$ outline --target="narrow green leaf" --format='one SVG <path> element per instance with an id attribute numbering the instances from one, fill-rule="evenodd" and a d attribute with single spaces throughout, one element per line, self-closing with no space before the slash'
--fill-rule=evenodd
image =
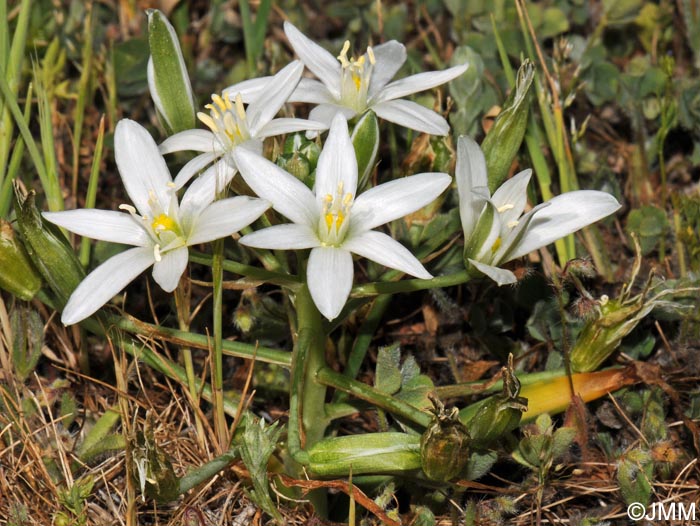
<path id="1" fill-rule="evenodd" d="M 358 189 L 364 188 L 374 167 L 377 155 L 379 143 L 379 130 L 377 118 L 374 112 L 370 111 L 362 116 L 354 127 L 351 138 L 355 152 L 358 164 Z"/>

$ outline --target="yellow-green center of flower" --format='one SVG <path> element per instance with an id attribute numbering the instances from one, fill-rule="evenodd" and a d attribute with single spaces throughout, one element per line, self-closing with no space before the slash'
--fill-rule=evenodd
<path id="1" fill-rule="evenodd" d="M 349 107 L 360 113 L 364 112 L 367 108 L 368 90 L 373 69 L 376 62 L 372 47 L 367 47 L 367 56 L 363 55 L 358 58 L 348 58 L 347 54 L 350 47 L 350 42 L 346 41 L 338 58 L 342 66 L 341 77 L 341 97 L 340 101 L 342 105 Z"/>
<path id="2" fill-rule="evenodd" d="M 491 247 L 491 251 L 492 255 L 496 253 L 501 246 L 502 242 L 503 235 L 506 231 L 502 224 L 501 234 L 496 239 Z M 500 214 L 514 208 L 514 205 L 510 203 L 507 203 L 496 209 L 499 214 Z M 505 227 L 509 230 L 515 228 L 519 224 L 519 220 L 512 220 L 505 224 Z"/>
<path id="3" fill-rule="evenodd" d="M 212 97 L 213 103 L 205 105 L 210 113 L 198 112 L 197 116 L 215 135 L 219 140 L 224 150 L 229 151 L 234 147 L 239 144 L 250 139 L 250 133 L 248 127 L 247 119 L 242 100 L 241 95 L 237 94 L 234 103 L 227 97 L 222 97 L 215 93 Z"/>
<path id="4" fill-rule="evenodd" d="M 339 182 L 335 197 L 328 193 L 324 197 L 319 224 L 319 237 L 323 246 L 339 246 L 342 242 L 346 235 L 349 223 L 348 217 L 353 200 L 353 194 L 344 192 L 343 182 Z"/>

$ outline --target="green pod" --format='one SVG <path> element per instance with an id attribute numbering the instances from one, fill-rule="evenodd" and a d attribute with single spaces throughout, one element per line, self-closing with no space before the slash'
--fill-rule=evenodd
<path id="1" fill-rule="evenodd" d="M 353 475 L 395 473 L 414 470 L 421 468 L 420 439 L 417 435 L 395 432 L 385 432 L 328 438 L 324 439 L 317 443 L 308 450 L 309 460 L 308 469 L 320 476 L 347 476 L 351 471 Z"/>
<path id="2" fill-rule="evenodd" d="M 421 438 L 421 467 L 426 476 L 431 480 L 442 482 L 446 482 L 458 476 L 465 468 L 469 459 L 470 449 L 470 434 L 467 428 L 458 418 L 459 414 L 458 410 L 454 407 L 451 413 L 445 413 L 441 402 L 436 402 L 437 409 L 436 416 L 432 424 L 426 429 Z"/>
<path id="3" fill-rule="evenodd" d="M 69 245 L 60 230 L 43 219 L 35 203 L 35 195 L 34 191 L 27 193 L 15 184 L 15 208 L 17 216 L 17 227 L 29 256 L 44 280 L 54 294 L 57 302 L 56 306 L 59 310 L 64 307 L 72 293 L 84 277 L 85 273 L 73 250 Z"/>
<path id="4" fill-rule="evenodd" d="M 466 407 L 460 413 L 460 420 L 465 423 L 470 431 L 473 447 L 478 450 L 488 449 L 493 443 L 507 433 L 517 428 L 520 424 L 522 415 L 527 409 L 527 399 L 520 396 L 520 383 L 514 373 L 513 366 L 513 356 L 509 355 L 508 366 L 502 368 L 503 382 L 503 392 Z"/>
<path id="5" fill-rule="evenodd" d="M 27 301 L 31 300 L 41 287 L 41 278 L 21 242 L 17 237 L 10 223 L 4 220 L 0 220 L 0 288 L 8 291 L 18 298 Z"/>
<path id="6" fill-rule="evenodd" d="M 504 105 L 503 109 L 497 117 L 492 128 L 485 137 L 481 146 L 485 157 L 487 168 L 489 189 L 492 193 L 500 186 L 507 176 L 511 165 L 521 145 L 527 126 L 529 105 L 528 94 L 535 75 L 535 68 L 532 62 L 526 59 L 518 71 L 515 85 Z"/>

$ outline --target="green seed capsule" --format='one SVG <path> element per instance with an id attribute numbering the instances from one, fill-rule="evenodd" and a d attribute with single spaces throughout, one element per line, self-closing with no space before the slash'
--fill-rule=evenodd
<path id="1" fill-rule="evenodd" d="M 324 439 L 317 443 L 308 450 L 309 458 L 309 470 L 320 476 L 346 476 L 352 471 L 352 475 L 392 473 L 415 470 L 421 467 L 420 445 L 418 436 L 395 432 L 385 432 L 337 437 Z"/>
<path id="2" fill-rule="evenodd" d="M 74 252 L 61 232 L 55 227 L 44 220 L 36 206 L 34 192 L 25 193 L 17 184 L 15 190 L 15 208 L 17 216 L 17 226 L 25 247 L 32 261 L 47 284 L 56 297 L 59 308 L 63 308 L 72 293 L 86 274 Z"/>
<path id="3" fill-rule="evenodd" d="M 0 288 L 6 290 L 21 299 L 27 301 L 31 300 L 41 287 L 41 279 L 25 250 L 9 222 L 0 219 L 0 270 Z"/>
<path id="4" fill-rule="evenodd" d="M 438 399 L 432 399 L 435 406 L 435 419 L 421 437 L 421 467 L 428 478 L 435 481 L 446 482 L 458 476 L 464 469 L 469 459 L 470 439 L 470 434 L 466 427 L 459 419 L 459 412 L 457 408 L 453 408 L 449 413 L 445 412 L 444 405 Z"/>

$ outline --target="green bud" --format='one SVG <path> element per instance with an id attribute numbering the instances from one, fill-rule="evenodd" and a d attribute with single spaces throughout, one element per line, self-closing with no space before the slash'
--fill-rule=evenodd
<path id="1" fill-rule="evenodd" d="M 378 151 L 379 143 L 379 128 L 376 116 L 373 111 L 367 111 L 358 121 L 353 130 L 351 137 L 358 163 L 358 189 L 364 188 L 374 167 Z"/>
<path id="2" fill-rule="evenodd" d="M 432 398 L 435 409 L 435 416 L 433 422 L 426 430 L 421 437 L 421 467 L 426 476 L 431 480 L 442 482 L 446 482 L 460 475 L 469 461 L 470 434 L 466 427 L 459 419 L 459 410 L 455 407 L 448 413 L 439 399 Z"/>
<path id="3" fill-rule="evenodd" d="M 324 439 L 314 445 L 308 450 L 309 458 L 308 466 L 311 471 L 320 476 L 347 476 L 352 469 L 353 475 L 390 473 L 395 473 L 419 469 L 421 465 L 420 444 L 418 436 L 395 432 L 386 432 L 344 436 Z"/>
<path id="4" fill-rule="evenodd" d="M 478 449 L 486 449 L 505 434 L 515 429 L 519 426 L 522 415 L 527 409 L 527 399 L 519 396 L 520 388 L 520 383 L 514 373 L 513 366 L 513 358 L 510 354 L 508 366 L 502 368 L 503 382 L 503 390 L 501 394 L 494 395 L 462 410 L 459 418 L 466 424 L 471 433 L 473 448 Z"/>
<path id="5" fill-rule="evenodd" d="M 276 164 L 300 180 L 306 183 L 311 172 L 309 160 L 302 154 L 298 152 L 296 152 L 289 154 L 283 154 L 277 157 Z"/>
<path id="6" fill-rule="evenodd" d="M 174 29 L 162 12 L 155 9 L 148 9 L 148 36 L 151 55 L 148 64 L 148 79 L 149 89 L 160 118 L 170 133 L 175 133 L 194 128 L 196 123 L 194 101 L 190 82 L 187 70 L 177 36 Z"/>
<path id="7" fill-rule="evenodd" d="M 0 219 L 0 287 L 22 300 L 27 301 L 31 300 L 41 287 L 41 279 L 25 250 L 23 245 L 16 235 L 10 223 Z"/>
<path id="8" fill-rule="evenodd" d="M 511 165 L 520 147 L 527 127 L 529 103 L 527 96 L 535 74 L 535 67 L 527 58 L 518 71 L 515 88 L 511 92 L 504 104 L 503 110 L 498 115 L 491 129 L 486 136 L 481 146 L 486 160 L 489 188 L 492 193 L 500 186 L 507 176 Z"/>
<path id="9" fill-rule="evenodd" d="M 35 204 L 35 193 L 32 191 L 27 194 L 20 186 L 15 184 L 15 208 L 17 216 L 17 227 L 29 257 L 55 296 L 57 303 L 56 307 L 60 309 L 64 307 L 72 293 L 85 276 L 84 270 L 66 239 L 57 227 L 44 220 Z"/>

